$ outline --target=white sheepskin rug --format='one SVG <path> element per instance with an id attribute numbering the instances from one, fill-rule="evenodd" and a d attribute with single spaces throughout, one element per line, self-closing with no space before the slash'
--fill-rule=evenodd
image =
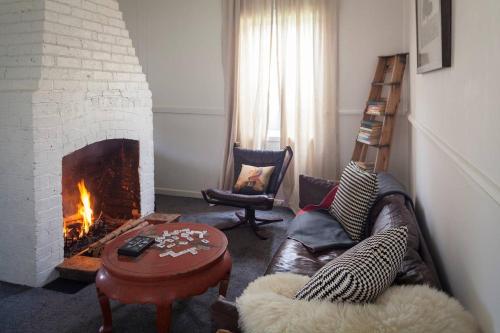
<path id="1" fill-rule="evenodd" d="M 325 333 L 376 332 L 439 333 L 461 333 L 480 332 L 479 328 L 471 315 L 463 309 L 459 302 L 443 293 L 427 286 L 393 286 L 380 295 L 374 303 L 368 304 L 333 303 L 326 301 L 314 301 L 296 300 L 292 297 L 308 281 L 310 277 L 287 273 L 281 273 L 262 277 L 251 283 L 236 301 L 240 317 L 240 325 L 245 333 L 303 333 L 310 332 Z"/>

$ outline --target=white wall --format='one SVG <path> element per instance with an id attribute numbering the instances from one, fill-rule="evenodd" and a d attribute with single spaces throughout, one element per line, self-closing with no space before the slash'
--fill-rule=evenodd
<path id="1" fill-rule="evenodd" d="M 221 27 L 220 0 L 120 0 L 120 4 L 152 90 L 155 128 L 155 164 L 157 192 L 181 195 L 198 195 L 200 188 L 216 185 L 222 164 L 224 138 L 223 81 L 221 59 Z M 339 139 L 341 166 L 347 165 L 353 150 L 355 138 L 374 72 L 378 55 L 407 51 L 405 13 L 404 2 L 399 0 L 340 0 L 339 5 Z M 409 184 L 408 149 L 408 123 L 404 117 L 398 117 L 390 169 L 404 184 Z M 402 104 L 400 111 L 404 113 L 407 108 Z"/>
<path id="2" fill-rule="evenodd" d="M 155 183 L 157 193 L 191 196 L 198 196 L 200 189 L 216 186 L 222 165 L 224 142 L 224 98 L 221 56 L 221 19 L 220 0 L 150 0 L 146 1 L 132 0 L 120 0 L 120 5 L 142 64 L 147 75 L 153 95 L 155 155 Z"/>
<path id="3" fill-rule="evenodd" d="M 375 69 L 379 55 L 386 55 L 407 52 L 406 8 L 404 1 L 396 0 L 341 0 L 339 4 L 339 77 L 338 85 L 339 127 L 339 146 L 341 167 L 345 166 L 350 160 L 354 147 L 356 135 L 369 92 Z M 391 152 L 389 171 L 405 185 L 409 186 L 409 147 L 408 122 L 405 117 L 397 117 Z M 398 115 L 403 116 L 408 110 L 408 71 L 406 71 L 402 91 L 402 98 Z"/>
<path id="4" fill-rule="evenodd" d="M 498 130 L 500 122 L 499 92 L 500 60 L 500 2 L 493 0 L 453 0 L 452 68 L 416 75 L 416 38 L 413 0 L 408 0 L 410 4 L 411 88 L 411 121 L 413 125 L 412 146 L 412 185 L 420 217 L 425 224 L 444 276 L 450 291 L 473 313 L 485 332 L 500 332 L 500 290 L 497 285 L 500 280 L 500 266 L 498 258 L 500 251 L 500 147 L 500 134 Z"/>

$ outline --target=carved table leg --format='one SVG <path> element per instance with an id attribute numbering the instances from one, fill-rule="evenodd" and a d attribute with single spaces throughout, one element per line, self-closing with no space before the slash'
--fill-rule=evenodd
<path id="1" fill-rule="evenodd" d="M 230 278 L 230 275 L 231 271 L 228 271 L 228 272 L 223 279 L 223 280 L 220 281 L 219 288 L 219 295 L 226 297 L 224 296 L 226 296 Z"/>
<path id="2" fill-rule="evenodd" d="M 103 320 L 103 325 L 99 328 L 99 333 L 111 333 L 112 331 L 112 316 L 109 299 L 106 295 L 97 288 L 96 287 L 99 301 L 101 309 Z"/>
<path id="3" fill-rule="evenodd" d="M 158 305 L 157 306 L 157 332 L 160 333 L 168 333 L 169 331 L 171 316 L 171 304 L 170 302 L 162 304 Z"/>

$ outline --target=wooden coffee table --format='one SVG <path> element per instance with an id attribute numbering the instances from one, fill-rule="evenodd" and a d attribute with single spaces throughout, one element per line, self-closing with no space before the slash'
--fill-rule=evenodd
<path id="1" fill-rule="evenodd" d="M 155 304 L 157 308 L 157 332 L 169 332 L 171 308 L 172 301 L 204 293 L 208 288 L 219 284 L 219 295 L 226 295 L 232 263 L 227 247 L 228 242 L 226 236 L 219 230 L 204 224 L 186 223 L 172 223 L 152 226 L 148 231 L 140 230 L 119 237 L 107 245 L 102 256 L 102 266 L 96 276 L 96 286 L 103 317 L 103 324 L 99 331 L 105 333 L 112 331 L 112 317 L 109 299 L 114 299 L 126 304 L 136 303 L 145 304 Z M 186 228 L 196 231 L 208 231 L 204 238 L 210 242 L 204 244 L 198 236 L 192 236 L 193 240 L 186 245 L 177 245 L 171 249 L 164 248 L 160 249 L 153 245 L 137 258 L 119 256 L 116 251 L 129 239 L 139 234 L 154 235 L 162 235 L 164 230 L 171 232 Z M 177 257 L 165 256 L 160 258 L 159 254 L 170 250 L 178 252 L 194 246 L 198 247 L 196 255 L 189 253 Z"/>

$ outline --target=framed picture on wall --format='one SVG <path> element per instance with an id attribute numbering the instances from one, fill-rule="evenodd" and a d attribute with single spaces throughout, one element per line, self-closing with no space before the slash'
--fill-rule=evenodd
<path id="1" fill-rule="evenodd" d="M 417 43 L 417 73 L 424 73 L 451 66 L 451 10 L 452 0 L 416 0 Z"/>

